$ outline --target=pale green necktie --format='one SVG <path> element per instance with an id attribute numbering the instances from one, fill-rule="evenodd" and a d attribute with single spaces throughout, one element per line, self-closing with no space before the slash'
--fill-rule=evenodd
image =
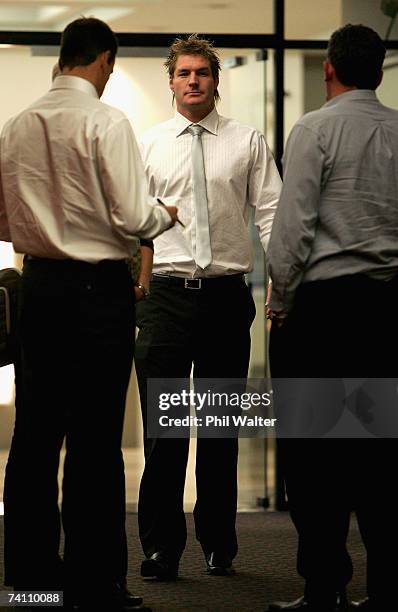
<path id="1" fill-rule="evenodd" d="M 209 227 L 208 208 L 205 173 L 203 155 L 201 136 L 204 129 L 201 125 L 190 125 L 187 130 L 193 135 L 192 146 L 192 171 L 193 193 L 196 221 L 196 246 L 195 261 L 202 269 L 206 268 L 211 262 L 212 258 Z"/>

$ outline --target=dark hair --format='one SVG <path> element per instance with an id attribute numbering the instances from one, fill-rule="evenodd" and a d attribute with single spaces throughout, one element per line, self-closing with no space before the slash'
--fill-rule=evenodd
<path id="1" fill-rule="evenodd" d="M 382 41 L 378 34 L 368 26 L 347 24 L 334 32 L 329 40 L 328 51 L 328 59 L 335 69 L 337 78 L 343 85 L 356 87 L 360 89 L 366 89 L 375 90 L 379 84 L 384 59 L 386 51 Z"/>
<path id="2" fill-rule="evenodd" d="M 61 70 L 66 66 L 69 68 L 73 68 L 77 66 L 86 66 L 95 61 L 98 55 L 106 51 L 110 51 L 109 64 L 114 60 L 117 52 L 118 44 L 115 34 L 106 23 L 93 17 L 87 18 L 82 17 L 68 24 L 62 34 L 59 63 Z"/>
<path id="3" fill-rule="evenodd" d="M 221 70 L 220 61 L 218 54 L 212 43 L 208 40 L 200 37 L 196 34 L 191 34 L 186 39 L 180 38 L 176 38 L 170 48 L 168 57 L 164 64 L 168 72 L 170 78 L 173 78 L 174 73 L 178 57 L 181 55 L 199 55 L 205 57 L 209 62 L 212 74 L 214 80 L 218 80 L 219 76 L 219 71 Z M 215 89 L 214 96 L 215 100 L 218 101 L 220 97 L 217 89 Z"/>

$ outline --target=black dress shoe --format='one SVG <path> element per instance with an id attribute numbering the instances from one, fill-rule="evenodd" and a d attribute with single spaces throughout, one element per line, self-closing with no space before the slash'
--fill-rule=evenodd
<path id="1" fill-rule="evenodd" d="M 119 583 L 116 588 L 120 595 L 120 599 L 126 606 L 135 607 L 140 606 L 143 602 L 143 597 L 134 595 L 127 589 L 126 583 Z"/>
<path id="2" fill-rule="evenodd" d="M 133 607 L 121 605 L 121 604 L 113 601 L 103 600 L 96 603 L 93 602 L 85 604 L 78 605 L 73 607 L 73 612 L 131 612 L 136 610 L 138 612 L 152 612 L 151 608 L 144 606 L 135 606 Z M 57 609 L 62 610 L 62 607 Z"/>
<path id="3" fill-rule="evenodd" d="M 235 571 L 232 565 L 232 560 L 228 555 L 221 553 L 215 552 L 211 552 L 205 556 L 207 567 L 207 574 L 215 576 L 230 576 L 235 574 Z"/>
<path id="4" fill-rule="evenodd" d="M 158 580 L 173 581 L 177 579 L 178 575 L 179 560 L 174 559 L 165 553 L 160 551 L 153 554 L 151 557 L 144 560 L 141 565 L 141 576 L 147 578 L 157 578 Z"/>
<path id="5" fill-rule="evenodd" d="M 353 610 L 363 611 L 364 612 L 373 611 L 373 606 L 369 598 L 365 598 L 365 599 L 358 601 L 352 601 L 349 607 Z"/>
<path id="6" fill-rule="evenodd" d="M 150 610 L 149 608 L 140 606 L 143 601 L 142 597 L 132 595 L 128 589 L 125 583 L 118 583 L 105 589 L 88 589 L 78 594 L 76 592 L 71 599 L 73 602 L 73 610 L 82 611 L 102 612 L 104 609 L 108 612 L 130 612 L 134 610 L 141 610 L 141 612 Z M 65 601 L 65 592 L 64 594 L 64 603 Z"/>
<path id="7" fill-rule="evenodd" d="M 315 600 L 306 598 L 305 596 L 291 602 L 272 602 L 268 608 L 268 612 L 284 611 L 289 612 L 344 612 L 349 610 L 348 603 L 345 593 L 338 592 L 331 597 L 322 599 L 316 598 Z"/>
<path id="8" fill-rule="evenodd" d="M 132 605 L 117 596 L 107 596 L 109 595 L 98 598 L 91 599 L 86 597 L 72 608 L 74 612 L 131 612 L 135 611 L 146 612 L 151 612 L 151 608 L 141 605 Z M 142 598 L 138 598 L 142 601 Z"/>

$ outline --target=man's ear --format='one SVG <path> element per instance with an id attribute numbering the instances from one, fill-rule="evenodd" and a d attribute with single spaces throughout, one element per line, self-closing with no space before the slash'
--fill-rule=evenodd
<path id="1" fill-rule="evenodd" d="M 108 49 L 108 51 L 104 51 L 99 54 L 97 58 L 97 59 L 102 67 L 109 66 L 112 62 L 111 57 L 111 53 Z"/>
<path id="2" fill-rule="evenodd" d="M 102 69 L 103 66 L 105 62 L 106 64 L 106 52 L 103 52 L 99 53 L 95 61 Z"/>
<path id="3" fill-rule="evenodd" d="M 174 93 L 174 90 L 173 79 L 171 76 L 169 79 L 169 86 L 170 90 Z"/>
<path id="4" fill-rule="evenodd" d="M 327 60 L 323 62 L 324 77 L 324 81 L 328 81 L 332 80 L 335 74 L 335 70 L 332 64 Z"/>
<path id="5" fill-rule="evenodd" d="M 113 64 L 115 59 L 112 55 L 110 50 L 109 50 L 105 52 L 106 56 L 106 60 L 108 64 L 108 65 L 112 65 L 112 62 Z"/>

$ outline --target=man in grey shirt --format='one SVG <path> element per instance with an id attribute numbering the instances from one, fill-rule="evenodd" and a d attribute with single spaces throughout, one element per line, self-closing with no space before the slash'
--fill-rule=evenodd
<path id="1" fill-rule="evenodd" d="M 382 106 L 374 92 L 381 81 L 385 49 L 379 36 L 372 29 L 359 25 L 347 25 L 332 34 L 324 67 L 327 102 L 320 110 L 307 114 L 294 127 L 288 141 L 284 162 L 284 185 L 271 236 L 268 258 L 273 287 L 269 314 L 273 320 L 271 335 L 271 368 L 273 377 L 341 379 L 335 384 L 336 398 L 323 393 L 313 409 L 313 415 L 325 414 L 327 402 L 344 405 L 343 377 L 370 379 L 394 377 L 396 369 L 387 354 L 397 343 L 398 275 L 398 111 Z M 355 510 L 367 552 L 367 599 L 352 605 L 361 610 L 395 610 L 393 595 L 393 570 L 387 561 L 397 545 L 395 480 L 396 440 L 381 438 L 327 440 L 319 438 L 279 440 L 290 512 L 299 535 L 298 571 L 305 580 L 305 596 L 294 602 L 272 604 L 269 610 L 345 610 L 348 606 L 345 590 L 354 570 L 346 546 L 350 510 Z M 367 407 L 357 401 L 364 430 L 379 416 L 372 405 Z"/>

